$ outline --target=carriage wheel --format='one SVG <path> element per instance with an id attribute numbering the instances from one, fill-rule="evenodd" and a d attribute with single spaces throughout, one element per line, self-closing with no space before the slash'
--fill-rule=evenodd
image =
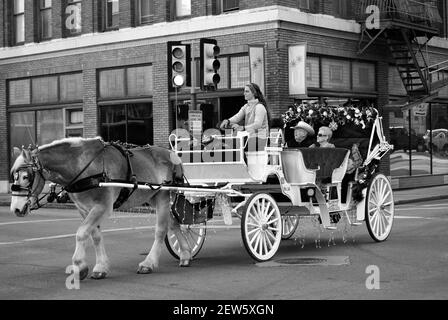
<path id="1" fill-rule="evenodd" d="M 194 258 L 198 254 L 202 247 L 204 243 L 206 236 L 206 222 L 202 222 L 204 223 L 193 225 L 181 225 L 181 232 L 186 239 L 191 250 L 191 257 Z M 165 239 L 165 243 L 170 253 L 175 259 L 180 260 L 180 246 L 178 240 L 176 236 L 173 232 L 169 231 Z"/>
<path id="2" fill-rule="evenodd" d="M 295 232 L 298 226 L 299 222 L 299 217 L 297 216 L 291 216 L 286 215 L 282 216 L 282 240 L 286 240 L 292 237 L 292 236 Z"/>
<path id="3" fill-rule="evenodd" d="M 282 231 L 282 220 L 280 211 L 275 201 L 269 194 L 261 193 L 256 193 L 249 198 L 243 212 L 241 223 L 241 230 L 244 245 L 251 257 L 258 261 L 266 261 L 272 258 L 278 249 L 281 241 Z"/>
<path id="4" fill-rule="evenodd" d="M 394 217 L 394 202 L 392 188 L 390 182 L 387 177 L 382 174 L 377 173 L 373 178 L 368 188 L 366 195 L 365 213 L 366 222 L 369 234 L 375 241 L 380 242 L 385 241 L 388 237 L 391 231 Z"/>

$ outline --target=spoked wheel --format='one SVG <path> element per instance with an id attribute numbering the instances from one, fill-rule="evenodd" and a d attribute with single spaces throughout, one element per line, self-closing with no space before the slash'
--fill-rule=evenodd
<path id="1" fill-rule="evenodd" d="M 373 178 L 366 192 L 365 217 L 369 234 L 375 241 L 380 242 L 385 241 L 388 237 L 392 228 L 394 216 L 394 202 L 392 188 L 390 182 L 387 177 L 382 174 L 377 173 Z"/>
<path id="2" fill-rule="evenodd" d="M 194 258 L 198 254 L 202 247 L 204 243 L 206 236 L 206 222 L 194 225 L 181 225 L 181 232 L 186 239 L 191 250 L 191 257 Z M 169 231 L 165 239 L 165 243 L 170 253 L 175 259 L 180 260 L 180 247 L 179 242 L 176 236 L 173 232 Z"/>
<path id="3" fill-rule="evenodd" d="M 275 201 L 269 194 L 261 193 L 256 193 L 249 198 L 242 214 L 241 227 L 242 236 L 244 245 L 251 257 L 258 261 L 266 261 L 272 258 L 277 251 L 281 241 L 282 231 L 282 220 L 280 211 Z"/>
<path id="4" fill-rule="evenodd" d="M 281 235 L 282 240 L 286 240 L 292 237 L 292 236 L 295 232 L 298 226 L 299 221 L 299 217 L 297 216 L 291 216 L 286 215 L 282 216 L 282 237 Z"/>

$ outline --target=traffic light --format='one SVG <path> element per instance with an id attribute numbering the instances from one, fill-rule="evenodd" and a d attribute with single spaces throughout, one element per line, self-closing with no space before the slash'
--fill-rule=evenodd
<path id="1" fill-rule="evenodd" d="M 217 41 L 213 39 L 200 39 L 200 46 L 201 76 L 201 89 L 203 90 L 211 88 L 217 89 L 217 86 L 220 81 L 220 75 L 217 73 L 220 67 L 220 63 L 217 58 L 220 53 L 220 49 L 217 45 Z"/>
<path id="2" fill-rule="evenodd" d="M 183 44 L 180 42 L 168 42 L 168 84 L 170 89 L 178 88 L 191 85 L 191 80 L 190 76 L 191 72 L 191 67 L 190 44 Z"/>

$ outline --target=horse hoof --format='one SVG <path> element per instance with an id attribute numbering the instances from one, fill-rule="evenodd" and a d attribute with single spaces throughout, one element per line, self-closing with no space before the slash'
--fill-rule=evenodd
<path id="1" fill-rule="evenodd" d="M 83 280 L 88 276 L 89 268 L 87 267 L 84 268 L 79 271 L 79 279 L 82 280 Z"/>
<path id="2" fill-rule="evenodd" d="M 107 274 L 106 272 L 93 272 L 91 276 L 91 279 L 98 280 L 105 279 Z"/>
<path id="3" fill-rule="evenodd" d="M 179 266 L 182 267 L 190 267 L 190 261 L 188 260 L 181 260 Z"/>
<path id="4" fill-rule="evenodd" d="M 149 274 L 153 273 L 153 269 L 149 267 L 143 266 L 139 266 L 138 270 L 137 271 L 138 274 Z"/>

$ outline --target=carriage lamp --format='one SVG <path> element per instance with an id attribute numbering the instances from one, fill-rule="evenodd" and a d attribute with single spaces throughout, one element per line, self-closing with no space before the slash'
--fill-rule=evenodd
<path id="1" fill-rule="evenodd" d="M 313 197 L 315 194 L 315 192 L 314 188 L 308 188 L 307 190 L 307 194 L 309 197 Z"/>

